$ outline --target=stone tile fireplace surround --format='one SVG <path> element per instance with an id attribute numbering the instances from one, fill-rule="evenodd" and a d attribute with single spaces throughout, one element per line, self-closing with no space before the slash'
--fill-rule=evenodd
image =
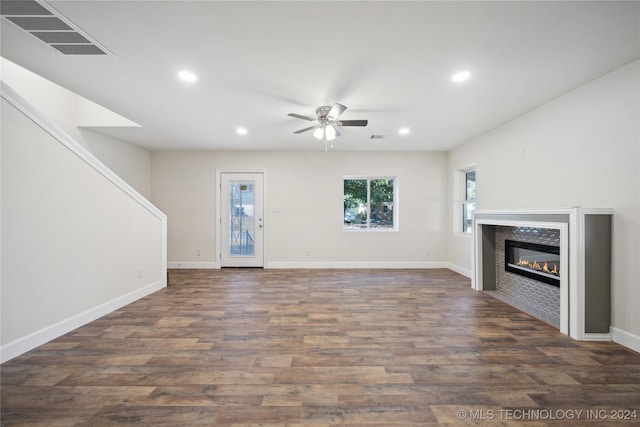
<path id="1" fill-rule="evenodd" d="M 524 277 L 505 270 L 505 240 L 532 243 L 540 243 L 560 247 L 560 230 L 529 227 L 514 227 L 496 226 L 495 234 L 496 290 L 484 290 L 493 296 L 534 316 L 559 329 L 560 325 L 560 288 L 529 277 Z"/>
<path id="2" fill-rule="evenodd" d="M 577 340 L 610 340 L 610 285 L 611 263 L 611 233 L 612 211 L 608 209 L 569 208 L 549 210 L 487 211 L 481 210 L 475 211 L 473 229 L 474 245 L 472 286 L 477 290 L 483 291 L 527 313 L 544 321 Z M 549 245 L 560 247 L 560 286 L 554 286 L 532 278 L 522 276 L 505 270 L 505 240 Z"/>

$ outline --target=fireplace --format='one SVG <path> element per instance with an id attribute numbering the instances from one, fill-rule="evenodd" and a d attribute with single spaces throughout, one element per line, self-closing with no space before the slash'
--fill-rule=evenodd
<path id="1" fill-rule="evenodd" d="M 611 239 L 613 210 L 608 209 L 574 207 L 572 208 L 516 210 L 475 210 L 473 220 L 474 253 L 472 268 L 472 288 L 486 292 L 527 313 L 551 324 L 552 316 L 556 317 L 560 332 L 578 340 L 611 340 Z M 560 286 L 555 286 L 507 271 L 505 267 L 507 240 L 544 245 L 541 256 L 548 256 L 546 245 L 554 247 L 559 253 L 558 271 Z M 546 303 L 550 294 L 557 295 L 552 305 L 559 309 L 559 315 L 550 312 Z M 554 260 L 545 259 L 548 269 Z M 530 310 L 532 303 L 537 311 Z M 542 305 L 538 305 L 538 300 L 544 300 Z"/>
<path id="2" fill-rule="evenodd" d="M 505 240 L 505 270 L 522 276 L 527 277 L 555 286 L 560 286 L 560 248 L 556 246 L 509 240 Z"/>

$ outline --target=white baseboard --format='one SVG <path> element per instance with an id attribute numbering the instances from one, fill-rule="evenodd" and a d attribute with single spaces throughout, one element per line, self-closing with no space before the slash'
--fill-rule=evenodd
<path id="1" fill-rule="evenodd" d="M 167 269 L 216 269 L 220 268 L 217 262 L 167 262 Z"/>
<path id="2" fill-rule="evenodd" d="M 97 306 L 24 337 L 16 340 L 5 345 L 0 348 L 0 363 L 3 363 L 48 342 L 101 317 L 137 300 L 156 291 L 166 287 L 166 284 L 161 280 Z"/>
<path id="3" fill-rule="evenodd" d="M 265 264 L 265 268 L 276 269 L 421 269 L 448 268 L 447 263 L 443 262 L 270 262 Z"/>
<path id="4" fill-rule="evenodd" d="M 471 279 L 472 275 L 472 271 L 469 269 L 464 268 L 459 266 L 452 263 L 446 263 L 446 267 L 443 267 L 449 269 L 470 279 Z"/>
<path id="5" fill-rule="evenodd" d="M 269 269 L 427 269 L 446 268 L 451 270 L 468 278 L 471 278 L 472 271 L 448 262 L 437 261 L 425 262 L 310 262 L 286 261 L 284 262 L 266 262 L 264 268 Z M 167 269 L 216 269 L 221 268 L 219 264 L 215 262 L 167 262 Z"/>
<path id="6" fill-rule="evenodd" d="M 615 327 L 610 327 L 612 341 L 629 348 L 637 352 L 640 352 L 640 336 L 636 335 Z"/>
<path id="7" fill-rule="evenodd" d="M 603 341 L 608 342 L 612 341 L 612 338 L 610 333 L 584 333 L 583 336 L 583 340 L 586 341 Z"/>

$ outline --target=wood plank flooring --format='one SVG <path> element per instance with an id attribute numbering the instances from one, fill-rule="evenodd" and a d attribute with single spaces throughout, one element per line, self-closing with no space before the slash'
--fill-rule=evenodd
<path id="1" fill-rule="evenodd" d="M 613 343 L 578 342 L 558 333 L 555 329 L 487 295 L 470 289 L 468 279 L 448 270 L 290 270 L 228 269 L 169 271 L 170 286 L 2 365 L 1 370 L 1 425 L 91 426 L 114 425 L 237 426 L 413 426 L 478 424 L 539 426 L 553 424 L 562 416 L 575 425 L 610 425 L 616 415 L 628 418 L 615 425 L 639 425 L 640 419 L 640 354 Z"/>

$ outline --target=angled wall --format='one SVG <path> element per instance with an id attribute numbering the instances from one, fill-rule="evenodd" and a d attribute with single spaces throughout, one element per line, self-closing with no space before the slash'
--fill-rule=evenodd
<path id="1" fill-rule="evenodd" d="M 140 126 L 116 114 L 0 56 L 0 69 L 3 81 L 14 90 L 32 106 L 94 156 L 146 198 L 150 198 L 150 151 L 98 133 L 95 129 L 115 127 L 135 127 Z"/>
<path id="2" fill-rule="evenodd" d="M 5 361 L 152 292 L 166 286 L 166 216 L 79 145 L 50 123 L 7 86 L 2 84 L 1 186 L 1 360 Z"/>

